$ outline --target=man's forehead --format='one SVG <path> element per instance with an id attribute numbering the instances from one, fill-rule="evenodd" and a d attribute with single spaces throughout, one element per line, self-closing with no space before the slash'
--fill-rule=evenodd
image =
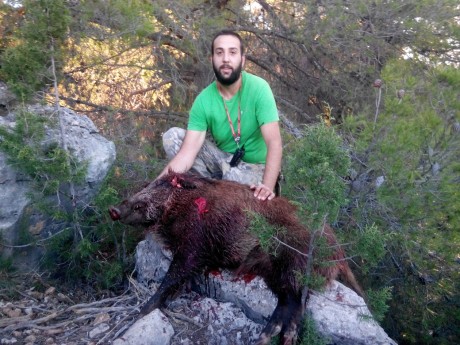
<path id="1" fill-rule="evenodd" d="M 225 48 L 235 48 L 239 50 L 240 48 L 240 42 L 238 38 L 234 36 L 230 35 L 221 35 L 216 38 L 214 42 L 214 49 Z"/>

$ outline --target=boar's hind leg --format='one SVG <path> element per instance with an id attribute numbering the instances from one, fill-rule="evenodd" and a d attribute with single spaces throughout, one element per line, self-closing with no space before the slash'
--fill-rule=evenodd
<path id="1" fill-rule="evenodd" d="M 286 345 L 292 345 L 296 344 L 298 333 L 298 328 L 303 315 L 303 309 L 300 296 L 290 295 L 278 297 L 278 303 L 270 319 L 260 335 L 256 345 L 265 345 L 270 344 L 271 338 L 279 334 L 281 339 L 281 344 Z"/>
<path id="2" fill-rule="evenodd" d="M 195 257 L 189 254 L 189 258 L 179 254 L 176 254 L 162 282 L 155 293 L 141 309 L 140 314 L 145 315 L 158 308 L 164 305 L 165 301 L 179 289 L 198 272 L 200 268 Z"/>

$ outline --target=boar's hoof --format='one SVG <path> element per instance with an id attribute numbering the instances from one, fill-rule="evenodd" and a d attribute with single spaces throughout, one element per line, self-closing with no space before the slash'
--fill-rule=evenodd
<path id="1" fill-rule="evenodd" d="M 290 326 L 295 326 L 289 330 L 291 331 L 286 332 L 283 337 L 282 342 L 283 345 L 293 345 L 297 344 L 298 334 L 296 330 L 297 329 L 297 325 L 292 325 Z"/>
<path id="2" fill-rule="evenodd" d="M 283 326 L 279 325 L 268 324 L 269 329 L 267 331 L 267 326 L 265 329 L 260 335 L 258 341 L 257 339 L 256 345 L 268 345 L 272 343 L 272 338 L 276 336 L 281 333 L 283 333 L 281 336 L 280 344 L 285 345 L 294 345 L 297 343 L 298 335 L 296 329 L 296 325 L 287 332 L 281 332 Z"/>
<path id="3" fill-rule="evenodd" d="M 271 338 L 279 334 L 281 330 L 281 324 L 275 325 L 273 323 L 269 322 L 262 333 L 260 334 L 259 338 L 255 344 L 258 345 L 267 345 L 271 343 Z"/>
<path id="4" fill-rule="evenodd" d="M 154 310 L 160 307 L 162 304 L 160 297 L 156 294 L 149 299 L 145 305 L 141 308 L 140 313 L 143 316 L 148 314 Z"/>

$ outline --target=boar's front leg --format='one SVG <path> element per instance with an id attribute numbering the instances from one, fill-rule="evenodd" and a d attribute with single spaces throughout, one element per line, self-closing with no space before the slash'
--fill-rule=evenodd
<path id="1" fill-rule="evenodd" d="M 177 291 L 196 274 L 202 271 L 203 267 L 202 268 L 196 254 L 196 250 L 193 251 L 181 250 L 174 257 L 168 271 L 159 287 L 155 293 L 141 309 L 141 315 L 145 315 L 157 308 L 163 306 L 166 300 Z M 183 254 L 189 252 L 188 256 Z"/>

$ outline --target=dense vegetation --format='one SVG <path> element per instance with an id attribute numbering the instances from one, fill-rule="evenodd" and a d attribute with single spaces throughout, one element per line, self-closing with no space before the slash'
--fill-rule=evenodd
<path id="1" fill-rule="evenodd" d="M 135 238 L 110 228 L 114 226 L 104 215 L 106 206 L 120 199 L 143 180 L 153 177 L 165 162 L 159 137 L 168 126 L 185 124 L 188 110 L 195 96 L 213 77 L 209 64 L 209 43 L 214 32 L 224 27 L 238 29 L 247 43 L 247 69 L 266 78 L 273 88 L 281 114 L 285 147 L 285 184 L 282 191 L 311 216 L 304 221 L 317 228 L 326 218 L 337 229 L 350 254 L 365 290 L 376 292 L 378 302 L 383 302 L 391 291 L 390 308 L 381 322 L 387 332 L 401 344 L 456 344 L 460 340 L 459 276 L 460 252 L 460 136 L 459 7 L 457 1 L 446 0 L 312 1 L 174 0 L 174 12 L 169 0 L 148 1 L 144 0 L 26 0 L 0 2 L 0 79 L 8 84 L 22 102 L 38 101 L 71 108 L 90 117 L 107 137 L 116 142 L 118 159 L 90 213 L 80 214 L 77 209 L 71 217 L 80 224 L 78 237 L 71 231 L 54 238 L 49 249 L 57 268 L 70 267 L 65 278 L 98 282 L 102 288 L 119 283 L 129 265 Z M 35 151 L 30 129 L 19 125 L 17 134 L 3 135 L 2 149 L 40 181 L 44 175 L 54 191 L 72 176 L 80 176 L 65 156 L 65 146 L 44 152 Z M 31 122 L 40 134 L 40 123 Z"/>

